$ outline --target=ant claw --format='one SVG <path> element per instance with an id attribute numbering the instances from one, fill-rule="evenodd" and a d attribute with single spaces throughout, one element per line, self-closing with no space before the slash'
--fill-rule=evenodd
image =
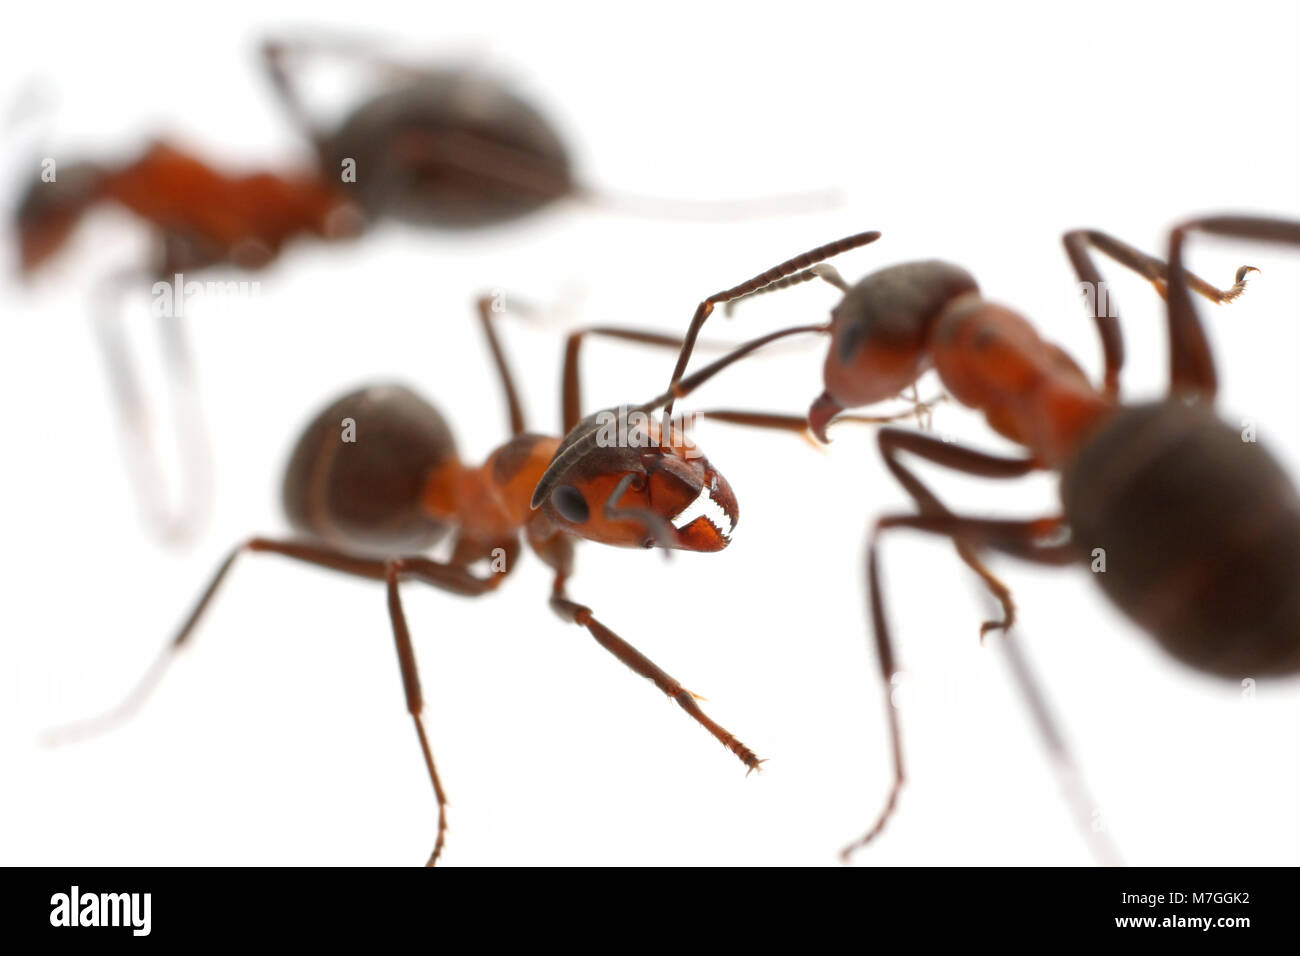
<path id="1" fill-rule="evenodd" d="M 1222 293 L 1220 301 L 1227 302 L 1232 302 L 1242 295 L 1246 288 L 1246 278 L 1249 273 L 1253 272 L 1257 273 L 1262 271 L 1255 267 L 1243 264 L 1237 271 L 1234 278 L 1234 284 L 1229 289 Z"/>
<path id="2" fill-rule="evenodd" d="M 767 758 L 761 758 L 763 759 L 758 759 L 747 769 L 746 776 L 747 777 L 753 772 L 757 772 L 761 773 L 762 769 L 761 765 L 767 762 Z"/>
<path id="3" fill-rule="evenodd" d="M 996 621 L 990 620 L 982 623 L 980 627 L 979 638 L 981 645 L 985 645 L 988 633 L 992 631 L 999 631 L 1006 632 L 1010 626 L 1010 622 L 1006 620 Z"/>

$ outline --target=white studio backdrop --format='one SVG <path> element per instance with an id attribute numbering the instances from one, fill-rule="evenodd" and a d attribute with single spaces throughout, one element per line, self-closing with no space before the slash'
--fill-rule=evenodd
<path id="1" fill-rule="evenodd" d="M 1281 6 L 993 5 L 801 4 L 796 7 L 371 3 L 332 11 L 230 2 L 218 13 L 172 5 L 81 9 L 69 23 L 31 5 L 9 9 L 1 47 L 5 104 L 40 102 L 39 112 L 9 123 L 1 173 L 10 205 L 33 173 L 32 157 L 121 157 L 164 134 L 231 168 L 284 168 L 306 155 L 255 67 L 256 40 L 309 27 L 387 40 L 400 55 L 466 63 L 506 75 L 556 119 L 588 181 L 607 188 L 690 200 L 840 188 L 837 208 L 779 219 L 712 224 L 646 221 L 568 205 L 511 228 L 467 237 L 386 226 L 352 246 L 297 245 L 259 276 L 259 294 L 217 314 L 187 314 L 214 441 L 218 495 L 211 525 L 189 551 L 166 551 L 144 537 L 126 483 L 87 306 L 95 281 L 144 254 L 146 231 L 122 213 L 95 214 L 39 283 L 3 286 L 3 622 L 0 626 L 0 862 L 39 864 L 421 864 L 432 843 L 434 805 L 402 698 L 382 588 L 256 555 L 238 566 L 189 649 L 139 716 L 109 736 L 53 750 L 37 745 L 41 730 L 114 704 L 168 639 L 228 547 L 251 532 L 280 533 L 279 478 L 296 431 L 333 395 L 367 381 L 407 381 L 443 408 L 469 461 L 506 438 L 505 413 L 470 307 L 476 293 L 496 289 L 568 310 L 554 320 L 503 325 L 535 429 L 558 428 L 561 330 L 575 323 L 621 324 L 681 333 L 699 299 L 814 245 L 869 228 L 885 237 L 836 263 L 852 279 L 887 263 L 938 256 L 969 267 L 990 297 L 1020 309 L 1095 374 L 1100 351 L 1059 243 L 1065 229 L 1095 225 L 1161 255 L 1169 225 L 1199 211 L 1238 210 L 1296 216 L 1293 14 Z M 572 595 L 707 700 L 706 710 L 770 761 L 753 777 L 659 694 L 546 607 L 550 577 L 532 556 L 496 595 L 473 602 L 410 584 L 405 599 L 424 680 L 433 745 L 452 804 L 446 864 L 826 864 L 874 818 L 889 785 L 888 736 L 864 612 L 862 544 L 871 517 L 909 504 L 878 462 L 869 430 L 842 429 L 824 454 L 793 438 L 704 424 L 697 439 L 736 489 L 742 516 L 731 548 L 710 556 L 580 548 Z M 1127 861 L 1144 864 L 1285 864 L 1300 854 L 1294 746 L 1300 684 L 1260 683 L 1254 697 L 1181 669 L 1108 605 L 1086 570 L 1053 571 L 996 561 L 1021 606 L 1021 637 Z M 911 778 L 894 821 L 858 865 L 1090 863 L 995 641 L 981 649 L 976 627 L 989 608 L 948 544 L 901 534 L 885 544 L 888 602 L 908 683 L 903 722 Z M 1260 439 L 1300 475 L 1300 432 L 1292 418 L 1300 253 L 1198 241 L 1190 265 L 1217 283 L 1244 262 L 1261 268 L 1241 302 L 1203 311 L 1220 365 L 1224 416 L 1258 421 Z M 820 389 L 821 346 L 777 351 L 715 381 L 696 403 L 803 412 Z M 1166 379 L 1162 304 L 1145 283 L 1106 268 L 1126 321 L 1129 396 L 1156 396 Z M 673 356 L 596 342 L 586 353 L 588 407 L 646 399 L 666 382 Z M 825 317 L 836 293 L 810 284 L 712 320 L 706 338 L 729 340 Z M 1049 478 L 1002 486 L 924 471 L 961 511 L 1041 515 L 1055 506 Z M 1004 448 L 980 418 L 948 403 L 934 426 L 977 448 Z M 143 356 L 157 347 L 142 311 L 132 341 Z"/>

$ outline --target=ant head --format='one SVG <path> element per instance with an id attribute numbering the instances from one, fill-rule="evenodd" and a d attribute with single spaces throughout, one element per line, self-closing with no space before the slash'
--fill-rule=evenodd
<path id="1" fill-rule="evenodd" d="M 96 199 L 103 176 L 102 170 L 94 165 L 82 163 L 60 166 L 54 172 L 55 178 L 48 181 L 41 177 L 32 182 L 17 209 L 15 223 L 18 234 L 21 272 L 24 276 L 29 275 L 63 246 L 88 205 Z"/>
<path id="2" fill-rule="evenodd" d="M 657 416 L 643 409 L 622 407 L 599 412 L 581 421 L 563 440 L 534 492 L 531 505 L 564 530 L 595 542 L 628 547 L 659 547 L 714 553 L 726 547 L 738 519 L 738 506 L 729 484 L 676 425 L 662 441 Z"/>
<path id="3" fill-rule="evenodd" d="M 824 367 L 825 392 L 814 402 L 809 415 L 810 428 L 824 442 L 826 424 L 842 409 L 871 405 L 891 398 L 916 381 L 929 364 L 929 338 L 935 321 L 954 300 L 979 291 L 975 280 L 964 268 L 934 260 L 893 265 L 871 274 L 849 289 L 832 313 L 831 343 Z"/>

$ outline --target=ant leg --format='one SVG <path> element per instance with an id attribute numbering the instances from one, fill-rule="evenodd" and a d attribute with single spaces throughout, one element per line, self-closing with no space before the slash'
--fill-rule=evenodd
<path id="1" fill-rule="evenodd" d="M 947 515 L 953 514 L 898 457 L 900 452 L 907 452 L 962 473 L 991 478 L 1008 479 L 1021 477 L 1041 467 L 1034 459 L 997 456 L 956 445 L 913 432 L 894 429 L 882 429 L 877 434 L 878 445 L 887 468 L 913 499 L 922 514 Z M 1010 589 L 991 571 L 969 544 L 955 539 L 956 550 L 963 561 L 978 575 L 1002 607 L 1002 621 L 983 621 L 980 628 L 981 642 L 990 630 L 1008 631 L 1015 622 L 1015 605 Z"/>
<path id="2" fill-rule="evenodd" d="M 171 400 L 174 429 L 180 469 L 178 494 L 168 494 L 149 403 L 145 398 L 128 349 L 121 314 L 123 296 L 141 279 L 150 277 L 151 273 L 130 269 L 104 281 L 93 326 L 104 358 L 130 480 L 147 527 L 164 543 L 175 545 L 186 543 L 204 523 L 210 502 L 211 480 L 207 431 L 198 392 L 194 363 L 180 318 L 168 315 L 158 317 Z"/>
<path id="3" fill-rule="evenodd" d="M 945 397 L 941 395 L 932 402 L 923 402 L 920 398 L 919 390 L 915 381 L 913 381 L 903 397 L 912 404 L 917 426 L 924 431 L 932 431 L 932 406 Z"/>
<path id="4" fill-rule="evenodd" d="M 526 432 L 526 421 L 513 376 L 506 359 L 494 327 L 494 318 L 505 311 L 503 297 L 491 295 L 482 295 L 477 300 L 476 304 L 483 330 L 500 380 L 507 405 L 512 436 L 518 436 Z"/>
<path id="5" fill-rule="evenodd" d="M 321 156 L 324 152 L 325 134 L 309 114 L 290 75 L 286 62 L 288 52 L 285 44 L 277 41 L 263 41 L 261 49 L 262 64 L 270 81 L 273 90 L 295 125 L 310 141 Z"/>
<path id="6" fill-rule="evenodd" d="M 535 317 L 539 310 L 534 306 L 521 303 L 512 296 L 508 306 L 506 294 L 499 291 L 491 294 L 480 295 L 476 301 L 481 326 L 486 338 L 507 404 L 511 433 L 515 437 L 526 432 L 526 420 L 512 372 L 506 359 L 495 328 L 495 319 L 508 311 L 518 316 Z M 578 347 L 573 338 L 580 339 L 584 332 L 577 332 L 570 336 L 565 366 L 566 388 L 567 394 L 569 375 L 573 375 L 573 387 L 576 400 L 578 386 L 576 366 Z M 623 330 L 604 330 L 592 329 L 587 330 L 640 341 L 645 340 Z M 671 343 L 675 347 L 680 344 L 678 339 L 672 339 Z M 570 373 L 570 360 L 575 365 Z M 572 358 L 568 358 L 568 352 L 572 352 Z M 572 426 L 566 426 L 565 434 Z"/>
<path id="7" fill-rule="evenodd" d="M 880 231 L 869 231 L 850 236 L 816 248 L 773 267 L 732 288 L 713 294 L 701 302 L 692 318 L 670 381 L 664 415 L 665 422 L 670 420 L 674 391 L 683 377 L 700 331 L 716 305 L 748 294 L 801 271 L 817 263 L 849 250 L 866 245 L 880 238 Z"/>
<path id="8" fill-rule="evenodd" d="M 386 581 L 389 561 L 357 558 L 330 548 L 285 541 L 254 537 L 237 546 L 221 564 L 173 639 L 163 650 L 138 684 L 117 707 L 98 717 L 57 729 L 46 736 L 50 743 L 63 743 L 104 732 L 124 722 L 136 713 L 160 681 L 168 665 L 186 644 L 238 557 L 245 552 L 274 553 L 313 565 L 372 580 Z M 497 587 L 504 573 L 485 579 L 479 578 L 462 568 L 421 557 L 403 558 L 400 563 L 403 576 L 417 578 L 445 590 L 466 596 L 479 596 Z M 513 568 L 512 562 L 505 573 Z"/>
<path id="9" fill-rule="evenodd" d="M 159 682 L 168 664 L 191 636 L 203 614 L 239 555 L 247 551 L 277 554 L 320 567 L 387 583 L 389 608 L 408 711 L 412 716 L 437 803 L 438 819 L 434 849 L 425 865 L 433 866 L 442 850 L 446 828 L 445 815 L 446 801 L 422 720 L 423 701 L 414 653 L 397 589 L 398 581 L 412 578 L 464 596 L 477 596 L 493 591 L 513 566 L 513 562 L 502 572 L 484 580 L 463 568 L 419 556 L 382 560 L 358 558 L 330 548 L 254 537 L 234 549 L 222 563 L 174 639 L 163 650 L 137 686 L 115 709 L 97 718 L 57 730 L 46 736 L 50 743 L 63 743 L 106 730 L 132 716 Z"/>
<path id="10" fill-rule="evenodd" d="M 683 343 L 680 337 L 649 331 L 616 327 L 595 326 L 579 329 L 570 333 L 566 340 L 562 376 L 562 414 L 563 434 L 567 435 L 582 419 L 582 404 L 580 358 L 583 341 L 589 335 L 671 349 L 680 349 Z"/>
<path id="11" fill-rule="evenodd" d="M 407 709 L 413 720 L 426 767 L 434 792 L 438 815 L 434 847 L 425 865 L 430 867 L 436 864 L 444 846 L 447 826 L 446 813 L 447 800 L 436 767 L 431 747 L 423 720 L 423 698 L 414 651 L 400 598 L 398 563 L 388 565 L 386 585 L 388 608 L 395 638 Z"/>
<path id="12" fill-rule="evenodd" d="M 636 674 L 649 680 L 684 710 L 717 740 L 744 763 L 750 772 L 760 769 L 762 760 L 732 734 L 705 714 L 698 704 L 696 696 L 642 653 L 595 618 L 590 608 L 570 600 L 565 591 L 566 574 L 560 570 L 556 576 L 550 603 L 552 608 L 561 618 L 586 628 L 596 641 Z"/>
<path id="13" fill-rule="evenodd" d="M 1256 216 L 1215 216 L 1185 222 L 1171 231 L 1168 257 L 1170 273 L 1167 295 L 1167 310 L 1170 341 L 1170 393 L 1197 393 L 1211 402 L 1218 388 L 1213 360 L 1190 294 L 1195 289 L 1182 267 L 1184 245 L 1188 233 L 1197 232 L 1229 238 L 1249 239 L 1300 246 L 1300 222 Z"/>
<path id="14" fill-rule="evenodd" d="M 878 540 L 883 531 L 893 528 L 911 528 L 960 540 L 972 547 L 991 547 L 1037 563 L 1060 565 L 1076 562 L 1077 554 L 1069 545 L 1042 545 L 1039 540 L 1062 526 L 1060 517 L 1025 521 L 976 519 L 947 514 L 925 515 L 892 515 L 879 518 L 870 534 L 867 552 L 869 610 L 887 711 L 894 776 L 883 810 L 864 834 L 841 851 L 844 861 L 879 835 L 894 812 L 906 777 L 902 750 L 900 724 L 889 694 L 893 679 L 898 673 L 880 580 Z M 1029 705 L 1037 727 L 1052 754 L 1063 785 L 1094 853 L 1102 862 L 1112 862 L 1116 857 L 1106 840 L 1090 831 L 1091 802 L 1082 783 L 1082 777 L 1060 731 L 1055 725 L 1025 661 L 1007 633 L 1004 637 L 1013 666 L 1013 673 Z"/>
<path id="15" fill-rule="evenodd" d="M 371 67 L 397 77 L 425 76 L 425 72 L 413 66 L 401 64 L 379 53 L 372 44 L 351 37 L 339 36 L 319 36 L 311 40 L 288 41 L 279 39 L 265 39 L 260 48 L 260 57 L 275 94 L 288 113 L 292 122 L 321 151 L 327 136 L 319 124 L 312 118 L 294 81 L 292 59 L 306 56 L 317 57 L 324 55 L 368 63 Z"/>
<path id="16" fill-rule="evenodd" d="M 434 867 L 442 852 L 447 828 L 446 808 L 447 803 L 423 720 L 423 697 L 415 655 L 400 598 L 398 583 L 404 578 L 412 577 L 458 593 L 482 594 L 494 588 L 501 578 L 482 580 L 459 568 L 423 558 L 409 558 L 386 562 L 387 601 L 394 634 L 408 712 L 413 721 L 437 804 L 437 826 L 434 846 L 425 866 Z"/>
<path id="17" fill-rule="evenodd" d="M 1144 252 L 1109 234 L 1095 230 L 1075 230 L 1063 235 L 1063 243 L 1080 280 L 1095 285 L 1103 283 L 1092 259 L 1087 250 L 1089 246 L 1106 255 L 1122 266 L 1147 279 L 1161 296 L 1165 298 L 1169 277 L 1169 267 L 1165 262 Z M 1223 303 L 1234 301 L 1245 292 L 1245 279 L 1248 272 L 1259 271 L 1252 266 L 1242 266 L 1236 271 L 1233 284 L 1225 289 L 1220 289 L 1192 272 L 1184 271 L 1183 276 L 1189 288 L 1212 302 Z"/>
<path id="18" fill-rule="evenodd" d="M 1079 282 L 1089 295 L 1089 305 L 1102 342 L 1105 360 L 1104 387 L 1106 394 L 1113 398 L 1119 394 L 1118 378 L 1125 359 L 1118 310 L 1088 250 L 1089 246 L 1150 281 L 1162 297 L 1166 295 L 1169 273 L 1166 263 L 1147 254 L 1108 234 L 1094 230 L 1074 230 L 1063 235 L 1063 243 Z M 1240 296 L 1245 288 L 1245 278 L 1248 273 L 1257 270 L 1248 265 L 1237 269 L 1234 284 L 1223 291 L 1193 273 L 1183 273 L 1189 288 L 1216 303 L 1230 302 Z"/>

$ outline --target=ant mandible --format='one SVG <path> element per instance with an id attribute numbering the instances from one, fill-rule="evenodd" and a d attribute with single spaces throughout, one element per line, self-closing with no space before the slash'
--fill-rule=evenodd
<path id="1" fill-rule="evenodd" d="M 1001 604 L 1002 618 L 980 628 L 1008 631 L 1016 617 L 1010 591 L 981 561 L 978 552 L 987 548 L 1043 565 L 1074 565 L 1104 549 L 1110 567 L 1098 580 L 1110 599 L 1177 660 L 1219 677 L 1292 674 L 1300 669 L 1300 600 L 1292 576 L 1300 561 L 1300 502 L 1292 482 L 1270 454 L 1213 414 L 1217 375 L 1191 293 L 1222 303 L 1238 298 L 1253 267 L 1242 266 L 1228 289 L 1219 289 L 1183 268 L 1184 245 L 1190 233 L 1300 245 L 1300 223 L 1249 216 L 1214 216 L 1189 221 L 1171 230 L 1167 264 L 1105 233 L 1083 229 L 1064 235 L 1065 250 L 1082 285 L 1092 290 L 1090 313 L 1103 344 L 1103 381 L 1095 387 L 1065 351 L 1041 338 L 1025 317 L 983 298 L 969 272 L 942 261 L 909 262 L 879 270 L 850 287 L 824 259 L 879 239 L 879 232 L 861 233 L 809 251 L 703 301 L 693 317 L 667 391 L 657 399 L 667 420 L 674 403 L 730 362 L 683 377 L 698 333 L 716 305 L 822 278 L 845 293 L 826 324 L 773 332 L 736 349 L 736 358 L 780 337 L 808 333 L 830 335 L 822 392 L 811 405 L 806 422 L 820 439 L 841 410 L 872 404 L 912 384 L 931 367 L 954 399 L 983 413 L 993 430 L 1027 450 L 1021 458 L 993 455 L 906 430 L 881 428 L 876 439 L 886 466 L 915 502 L 919 513 L 888 514 L 875 520 L 866 546 L 869 612 L 886 699 L 893 760 L 893 781 L 882 812 L 864 835 L 843 850 L 844 859 L 877 836 L 893 813 L 905 778 L 899 721 L 887 692 L 898 671 L 880 580 L 878 541 L 885 530 L 908 528 L 949 538 Z M 1165 401 L 1123 404 L 1118 393 L 1124 354 L 1118 310 L 1102 313 L 1102 279 L 1090 251 L 1100 252 L 1151 282 L 1166 300 L 1171 385 Z M 977 477 L 1012 479 L 1043 469 L 1059 473 L 1062 513 L 1032 520 L 986 519 L 954 514 L 899 458 L 905 453 Z M 1066 765 L 1070 759 L 1014 644 L 1008 643 L 1014 668 L 1048 743 Z"/>
<path id="2" fill-rule="evenodd" d="M 119 297 L 142 276 L 151 282 L 223 264 L 257 270 L 276 260 L 287 245 L 309 235 L 326 241 L 348 238 L 381 221 L 395 220 L 423 228 L 472 230 L 514 223 L 564 198 L 654 215 L 713 218 L 805 209 L 821 200 L 811 195 L 734 202 L 676 203 L 644 197 L 617 197 L 584 186 L 575 179 L 568 150 L 551 120 L 502 81 L 477 70 L 405 65 L 358 42 L 317 40 L 298 42 L 267 41 L 261 48 L 261 62 L 293 125 L 312 143 L 314 166 L 291 173 L 230 174 L 167 142 L 155 142 L 137 159 L 120 164 L 68 163 L 52 181 L 35 180 L 18 206 L 16 221 L 21 275 L 29 278 L 65 246 L 84 214 L 95 205 L 115 202 L 154 228 L 160 246 L 154 264 L 112 276 L 98 305 L 97 337 L 104 354 L 134 490 L 147 525 L 163 541 L 183 542 L 201 525 L 209 493 L 206 432 L 197 398 L 193 358 L 181 324 L 165 316 L 160 329 L 181 458 L 180 491 L 170 505 L 146 400 L 125 343 L 117 308 Z M 312 117 L 300 90 L 302 60 L 325 54 L 357 61 L 382 78 L 383 87 L 339 122 L 327 127 Z"/>

